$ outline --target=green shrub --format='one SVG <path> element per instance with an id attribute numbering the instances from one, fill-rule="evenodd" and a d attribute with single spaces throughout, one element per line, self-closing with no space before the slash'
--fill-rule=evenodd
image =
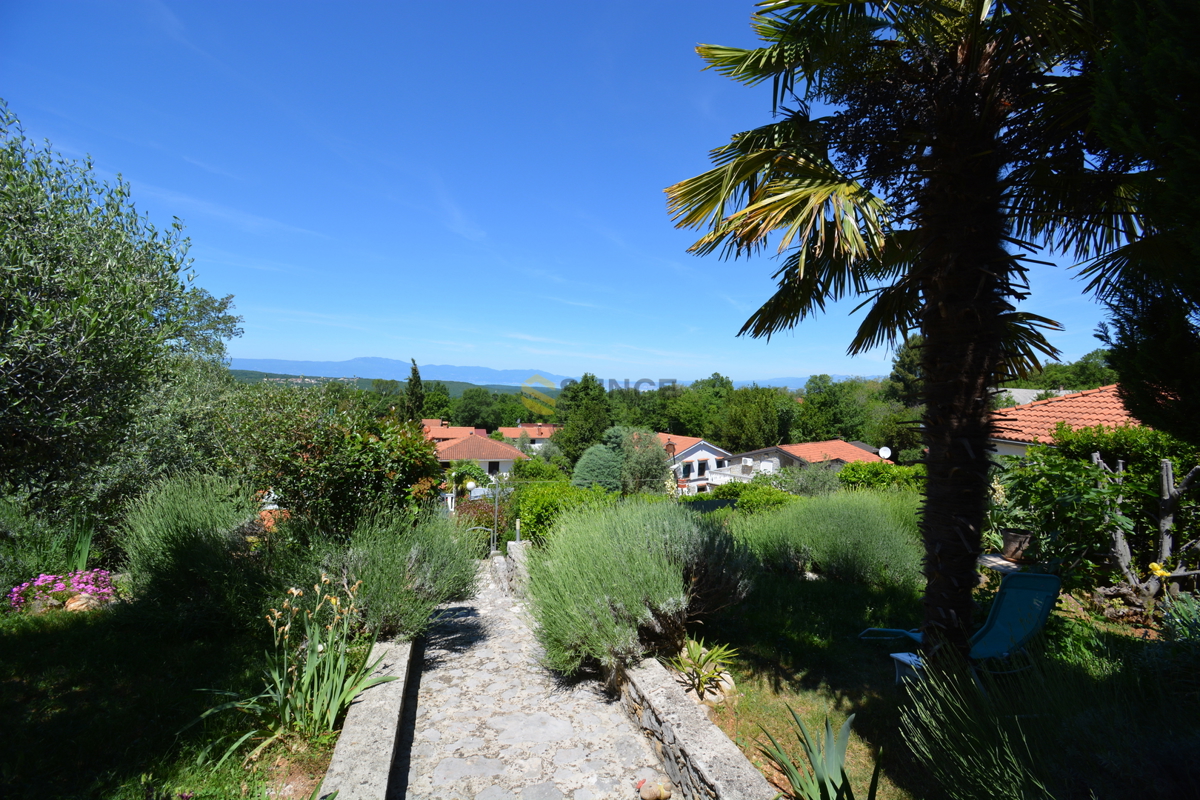
<path id="1" fill-rule="evenodd" d="M 597 506 L 604 507 L 614 505 L 618 499 L 616 494 L 607 492 L 597 485 L 589 489 L 582 489 L 563 481 L 538 482 L 521 485 L 512 496 L 512 517 L 521 521 L 522 537 L 535 542 L 543 542 L 550 533 L 555 522 L 562 513 L 582 506 Z"/>
<path id="2" fill-rule="evenodd" d="M 804 467 L 785 467 L 775 473 L 760 473 L 752 478 L 751 485 L 766 485 L 798 496 L 819 496 L 838 491 L 842 486 L 837 471 L 818 464 L 812 464 Z"/>
<path id="3" fill-rule="evenodd" d="M 600 486 L 609 491 L 620 491 L 622 487 L 622 458 L 620 454 L 604 444 L 596 444 L 588 448 L 581 456 L 576 464 L 571 481 L 572 485 L 585 489 L 595 486 Z"/>
<path id="4" fill-rule="evenodd" d="M 475 548 L 477 540 L 462 533 L 449 519 L 433 512 L 418 515 L 377 513 L 364 516 L 354 530 L 345 563 L 350 582 L 363 581 L 358 598 L 368 625 L 381 636 L 410 639 L 423 633 L 432 622 L 435 609 L 444 602 L 470 597 L 475 591 L 477 565 Z"/>
<path id="5" fill-rule="evenodd" d="M 1107 577 L 1106 556 L 1110 550 L 1113 527 L 1120 527 L 1130 545 L 1136 570 L 1144 570 L 1155 557 L 1152 538 L 1157 527 L 1144 516 L 1137 520 L 1138 495 L 1149 489 L 1144 484 L 1139 487 L 1132 477 L 1121 483 L 1109 480 L 1103 468 L 1087 460 L 1066 456 L 1051 446 L 1030 447 L 1024 457 L 1003 457 L 1001 469 L 995 474 L 988 519 L 991 525 L 1001 528 L 1016 521 L 1015 527 L 1027 528 L 1036 534 L 1025 554 L 1037 559 L 1062 576 L 1068 586 L 1091 586 Z"/>
<path id="6" fill-rule="evenodd" d="M 749 485 L 738 497 L 736 508 L 740 513 L 753 514 L 774 510 L 797 501 L 798 497 L 787 492 L 770 486 L 756 485 Z"/>
<path id="7" fill-rule="evenodd" d="M 583 507 L 562 515 L 543 549 L 533 551 L 530 567 L 530 600 L 538 638 L 545 650 L 548 665 L 570 676 L 586 663 L 599 663 L 612 675 L 653 648 L 675 653 L 682 646 L 690 602 L 711 606 L 732 601 L 748 592 L 748 554 L 720 530 L 676 504 L 631 501 L 612 507 Z"/>
<path id="8" fill-rule="evenodd" d="M 253 558 L 239 528 L 253 518 L 258 507 L 247 488 L 228 478 L 201 474 L 187 474 L 160 482 L 130 504 L 118 537 L 126 556 L 133 596 L 143 610 L 160 613 L 191 627 L 206 628 L 240 624 L 247 625 L 258 619 L 269 591 L 269 580 L 258 559 Z"/>
<path id="9" fill-rule="evenodd" d="M 492 497 L 485 496 L 469 500 L 461 499 L 456 502 L 454 516 L 457 527 L 472 544 L 472 552 L 479 558 L 487 556 L 490 546 L 491 530 L 495 527 L 498 539 L 511 529 L 511 498 L 502 496 L 497 504 Z M 473 528 L 485 528 L 489 530 L 469 530 Z"/>
<path id="10" fill-rule="evenodd" d="M 838 480 L 844 488 L 854 489 L 893 490 L 908 490 L 919 491 L 923 489 L 926 475 L 925 466 L 920 464 L 909 466 L 905 466 L 880 462 L 852 462 L 845 465 L 837 474 Z"/>
<path id="11" fill-rule="evenodd" d="M 564 481 L 568 480 L 567 476 L 555 466 L 537 456 L 526 459 L 519 459 L 514 462 L 512 473 L 512 478 L 516 481 Z"/>
<path id="12" fill-rule="evenodd" d="M 701 495 L 692 496 L 698 499 L 731 499 L 738 500 L 743 492 L 750 488 L 750 484 L 741 482 L 732 481 L 713 488 L 703 496 Z"/>
<path id="13" fill-rule="evenodd" d="M 246 476 L 256 489 L 271 489 L 278 496 L 280 505 L 299 515 L 311 517 L 324 532 L 343 535 L 352 530 L 359 516 L 383 502 L 402 507 L 429 496 L 442 477 L 433 443 L 426 439 L 417 423 L 376 418 L 370 396 L 356 393 L 333 381 L 319 388 L 305 389 L 260 384 L 241 391 L 234 410 L 228 466 L 233 471 Z"/>
<path id="14" fill-rule="evenodd" d="M 5 596 L 12 587 L 35 578 L 40 574 L 65 574 L 68 570 L 73 543 L 70 529 L 53 526 L 14 498 L 0 498 L 0 596 Z"/>
<path id="15" fill-rule="evenodd" d="M 921 579 L 922 548 L 916 520 L 919 498 L 913 493 L 884 493 L 860 491 L 840 493 L 789 505 L 777 511 L 737 520 L 732 524 L 734 535 L 747 544 L 767 568 L 788 570 L 812 568 L 824 575 L 843 580 L 881 585 L 918 585 Z"/>

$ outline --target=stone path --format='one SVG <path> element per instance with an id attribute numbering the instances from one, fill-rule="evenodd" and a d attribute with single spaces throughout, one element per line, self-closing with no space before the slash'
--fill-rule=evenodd
<path id="1" fill-rule="evenodd" d="M 605 696 L 595 681 L 566 683 L 539 665 L 540 648 L 534 638 L 522 602 L 507 596 L 486 567 L 481 572 L 479 596 L 450 608 L 451 615 L 429 633 L 424 650 L 405 798 L 411 800 L 591 800 L 637 797 L 636 781 L 656 775 L 661 769 L 652 749 L 616 703 Z"/>

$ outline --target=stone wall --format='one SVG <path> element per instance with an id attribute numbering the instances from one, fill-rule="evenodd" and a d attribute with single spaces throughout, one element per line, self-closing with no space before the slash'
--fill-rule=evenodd
<path id="1" fill-rule="evenodd" d="M 492 566 L 494 577 L 509 595 L 521 598 L 525 598 L 528 581 L 528 552 L 530 543 L 526 540 L 521 541 L 509 541 L 507 547 L 507 557 L 494 556 L 492 560 Z"/>
<path id="2" fill-rule="evenodd" d="M 337 792 L 338 800 L 380 800 L 388 794 L 388 781 L 394 757 L 413 649 L 410 642 L 378 642 L 369 656 L 372 660 L 383 657 L 372 676 L 396 678 L 365 690 L 351 704 L 321 789 L 322 800 Z"/>
<path id="3" fill-rule="evenodd" d="M 650 739 L 667 774 L 678 789 L 678 795 L 686 800 L 770 800 L 779 794 L 719 728 L 710 721 L 698 704 L 689 699 L 663 666 L 655 659 L 645 659 L 641 664 L 628 670 L 621 688 L 621 702 L 627 713 Z"/>

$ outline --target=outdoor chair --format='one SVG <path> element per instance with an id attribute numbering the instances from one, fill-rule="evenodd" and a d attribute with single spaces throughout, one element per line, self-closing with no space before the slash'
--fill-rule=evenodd
<path id="1" fill-rule="evenodd" d="M 1032 637 L 1042 629 L 1055 605 L 1061 583 L 1059 577 L 1054 575 L 1026 573 L 1014 573 L 1005 576 L 983 626 L 971 637 L 969 657 L 974 666 L 988 660 L 1004 659 L 1022 650 Z M 896 669 L 896 682 L 900 683 L 906 678 L 919 679 L 923 673 L 923 661 L 917 653 L 891 653 Z M 923 634 L 917 630 L 871 628 L 863 631 L 858 638 L 869 640 L 909 638 L 918 643 L 923 643 Z"/>

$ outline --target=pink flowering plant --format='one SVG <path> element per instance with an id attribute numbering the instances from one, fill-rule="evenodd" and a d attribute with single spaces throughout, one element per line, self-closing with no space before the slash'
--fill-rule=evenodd
<path id="1" fill-rule="evenodd" d="M 111 602 L 116 594 L 109 571 L 100 569 L 69 572 L 65 575 L 40 574 L 35 580 L 23 583 L 12 588 L 9 593 L 9 605 L 11 610 L 20 612 L 29 602 L 52 599 L 61 603 L 78 594 L 89 594 L 104 603 Z"/>

